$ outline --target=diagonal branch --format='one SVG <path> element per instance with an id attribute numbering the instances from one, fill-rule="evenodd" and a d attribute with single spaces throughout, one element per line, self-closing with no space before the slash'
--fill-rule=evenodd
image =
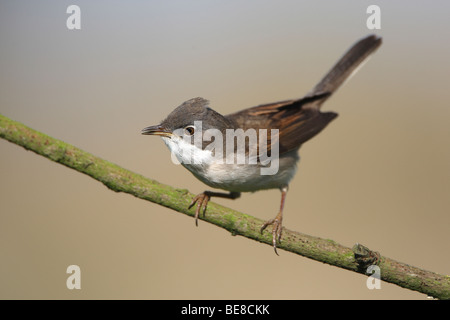
<path id="1" fill-rule="evenodd" d="M 147 200 L 191 216 L 195 216 L 195 208 L 187 210 L 193 195 L 184 189 L 177 189 L 160 183 L 129 171 L 80 149 L 27 127 L 0 114 L 0 137 L 68 167 L 85 174 L 101 182 L 113 191 L 128 193 L 136 197 Z M 450 299 L 450 277 L 442 275 L 405 264 L 383 256 L 361 245 L 357 244 L 351 249 L 333 241 L 312 236 L 285 229 L 283 229 L 283 238 L 278 248 L 298 254 L 308 258 L 362 274 L 373 274 L 367 271 L 369 266 L 374 265 L 379 267 L 381 280 L 392 283 L 405 288 L 421 292 L 430 296 L 441 299 Z M 202 219 L 219 227 L 226 229 L 234 235 L 240 235 L 272 246 L 272 236 L 270 232 L 260 233 L 260 228 L 264 221 L 249 215 L 209 202 L 208 207 L 208 212 Z"/>

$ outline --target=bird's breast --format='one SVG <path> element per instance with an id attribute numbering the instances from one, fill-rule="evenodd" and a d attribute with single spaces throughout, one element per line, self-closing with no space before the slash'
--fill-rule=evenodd
<path id="1" fill-rule="evenodd" d="M 171 155 L 173 163 L 181 164 L 193 174 L 197 178 L 208 186 L 234 192 L 250 192 L 267 189 L 281 188 L 288 185 L 291 180 L 294 176 L 297 168 L 296 164 L 300 159 L 296 150 L 280 155 L 278 159 L 273 159 L 264 165 L 260 163 L 250 164 L 226 163 L 225 158 L 218 159 L 214 157 L 213 152 L 209 150 L 203 150 L 181 140 L 176 140 L 169 138 L 162 138 L 173 155 Z"/>

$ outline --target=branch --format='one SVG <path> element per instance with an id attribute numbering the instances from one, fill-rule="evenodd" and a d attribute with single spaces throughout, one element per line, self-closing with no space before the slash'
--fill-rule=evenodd
<path id="1" fill-rule="evenodd" d="M 124 169 L 116 165 L 73 146 L 27 127 L 0 114 L 0 137 L 68 167 L 85 174 L 101 182 L 110 189 L 114 191 L 128 193 L 136 197 L 150 201 L 193 217 L 196 209 L 187 210 L 193 195 L 184 189 L 177 189 L 160 183 Z M 371 265 L 377 265 L 380 269 L 380 279 L 395 284 L 401 287 L 417 291 L 439 299 L 450 299 L 450 277 L 442 275 L 405 264 L 383 256 L 378 253 L 358 244 L 351 249 L 333 241 L 296 232 L 284 228 L 282 241 L 277 248 L 295 253 L 308 258 L 362 274 L 367 274 L 367 268 Z M 226 229 L 234 235 L 240 235 L 272 246 L 272 234 L 268 232 L 260 233 L 260 228 L 264 221 L 249 215 L 209 202 L 206 216 L 200 218 L 219 227 Z"/>

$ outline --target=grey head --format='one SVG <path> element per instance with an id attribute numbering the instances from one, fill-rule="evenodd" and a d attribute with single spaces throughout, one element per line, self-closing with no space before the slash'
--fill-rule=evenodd
<path id="1" fill-rule="evenodd" d="M 209 107 L 209 101 L 199 97 L 186 101 L 172 111 L 160 124 L 147 127 L 142 130 L 142 134 L 147 135 L 157 135 L 165 137 L 170 137 L 174 134 L 183 134 L 193 136 L 196 131 L 200 129 L 200 123 L 202 132 L 203 132 L 209 129 L 217 129 L 224 135 L 226 129 L 234 129 L 235 125 L 232 121 L 223 116 Z"/>

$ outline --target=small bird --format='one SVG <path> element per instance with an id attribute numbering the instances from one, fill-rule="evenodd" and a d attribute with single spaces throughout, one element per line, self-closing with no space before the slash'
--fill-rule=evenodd
<path id="1" fill-rule="evenodd" d="M 320 112 L 321 105 L 347 80 L 358 70 L 367 59 L 382 44 L 382 39 L 374 35 L 369 35 L 354 44 L 311 91 L 302 98 L 260 105 L 246 109 L 224 116 L 209 107 L 209 102 L 202 98 L 191 99 L 181 104 L 158 125 L 150 126 L 143 129 L 142 134 L 160 136 L 172 153 L 174 159 L 178 161 L 197 178 L 208 186 L 228 191 L 229 193 L 206 191 L 194 197 L 189 208 L 197 204 L 195 215 L 196 226 L 201 210 L 204 216 L 210 197 L 219 197 L 233 199 L 239 198 L 242 192 L 252 192 L 269 189 L 281 189 L 281 203 L 279 212 L 274 218 L 264 223 L 261 228 L 261 234 L 268 226 L 272 225 L 272 244 L 277 255 L 277 242 L 281 242 L 283 210 L 289 184 L 295 174 L 299 158 L 298 151 L 301 145 L 322 131 L 337 116 L 336 112 Z M 268 174 L 262 174 L 262 168 L 268 169 L 273 163 L 264 162 L 262 155 L 267 155 L 270 151 L 276 169 Z M 241 150 L 239 144 L 233 144 L 227 149 L 230 139 L 234 141 L 248 141 Z M 235 160 L 240 151 L 246 158 L 245 162 Z M 224 149 L 232 154 L 232 161 L 228 161 L 228 153 L 224 155 Z M 250 132 L 254 134 L 259 142 L 252 141 Z M 265 139 L 266 144 L 260 142 Z"/>

